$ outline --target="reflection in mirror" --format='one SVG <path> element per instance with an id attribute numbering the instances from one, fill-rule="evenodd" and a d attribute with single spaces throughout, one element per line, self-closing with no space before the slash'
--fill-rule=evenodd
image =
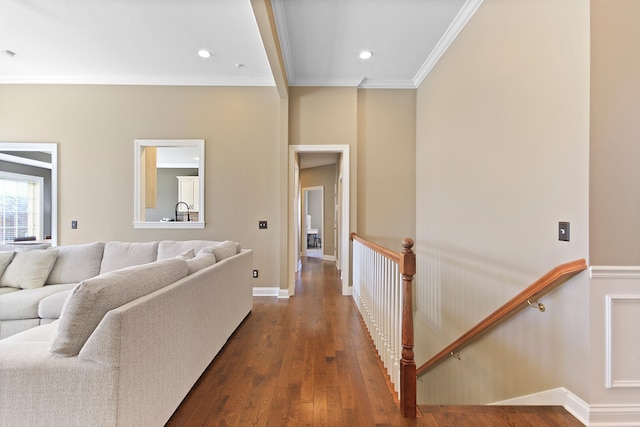
<path id="1" fill-rule="evenodd" d="M 0 242 L 24 245 L 42 244 L 57 246 L 57 145 L 53 143 L 16 143 L 0 142 Z"/>
<path id="2" fill-rule="evenodd" d="M 204 228 L 204 140 L 135 140 L 135 176 L 134 228 Z"/>

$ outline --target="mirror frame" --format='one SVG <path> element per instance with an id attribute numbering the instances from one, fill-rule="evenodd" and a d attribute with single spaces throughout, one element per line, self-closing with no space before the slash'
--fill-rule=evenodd
<path id="1" fill-rule="evenodd" d="M 146 139 L 136 139 L 134 142 L 134 218 L 133 225 L 135 229 L 201 229 L 205 228 L 205 204 L 204 191 L 205 181 L 204 176 L 205 152 L 204 154 L 205 142 L 203 139 L 156 140 Z M 149 146 L 156 147 L 183 147 L 198 148 L 199 152 L 199 164 L 198 169 L 200 205 L 198 213 L 198 221 L 175 221 L 163 222 L 159 221 L 149 222 L 141 220 L 141 164 L 144 148 Z"/>
<path id="2" fill-rule="evenodd" d="M 57 246 L 58 238 L 58 173 L 57 144 L 55 143 L 12 142 L 0 142 L 0 151 L 46 151 L 51 153 L 51 237 L 50 242 L 51 246 Z"/>

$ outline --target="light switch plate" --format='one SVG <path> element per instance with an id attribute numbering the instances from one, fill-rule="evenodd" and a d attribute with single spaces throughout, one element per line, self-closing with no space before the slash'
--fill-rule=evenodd
<path id="1" fill-rule="evenodd" d="M 559 240 L 562 241 L 570 241 L 570 223 L 568 222 L 559 222 L 558 235 Z"/>

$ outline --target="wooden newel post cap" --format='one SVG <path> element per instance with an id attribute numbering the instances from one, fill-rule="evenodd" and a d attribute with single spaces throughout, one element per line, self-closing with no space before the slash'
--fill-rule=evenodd
<path id="1" fill-rule="evenodd" d="M 414 245 L 414 241 L 410 238 L 404 238 L 402 242 L 402 247 L 404 248 L 403 252 L 411 252 Z"/>

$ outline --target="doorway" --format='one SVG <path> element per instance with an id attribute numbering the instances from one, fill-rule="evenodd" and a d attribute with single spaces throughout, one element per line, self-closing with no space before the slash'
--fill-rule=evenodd
<path id="1" fill-rule="evenodd" d="M 336 177 L 333 190 L 335 195 L 332 208 L 336 213 L 333 228 L 336 266 L 340 270 L 343 295 L 351 295 L 351 288 L 349 284 L 349 262 L 350 244 L 349 235 L 350 201 L 350 161 L 348 145 L 290 145 L 289 150 L 289 198 L 291 202 L 288 229 L 289 227 L 289 253 L 288 290 L 289 296 L 293 296 L 295 292 L 295 277 L 301 265 L 300 253 L 303 249 L 301 243 L 305 225 L 302 219 L 302 186 L 300 180 L 300 162 L 302 157 L 318 155 L 334 154 L 336 159 Z M 325 223 L 324 236 L 327 237 L 327 227 Z M 325 245 L 326 239 L 322 238 L 322 244 Z"/>
<path id="2" fill-rule="evenodd" d="M 324 186 L 316 186 L 312 187 L 302 187 L 302 222 L 304 227 L 301 233 L 302 243 L 301 241 L 302 252 L 302 256 L 305 256 L 323 259 L 326 252 L 323 242 L 328 243 L 325 237 L 325 230 L 328 230 L 329 225 L 325 220 L 325 195 Z"/>

